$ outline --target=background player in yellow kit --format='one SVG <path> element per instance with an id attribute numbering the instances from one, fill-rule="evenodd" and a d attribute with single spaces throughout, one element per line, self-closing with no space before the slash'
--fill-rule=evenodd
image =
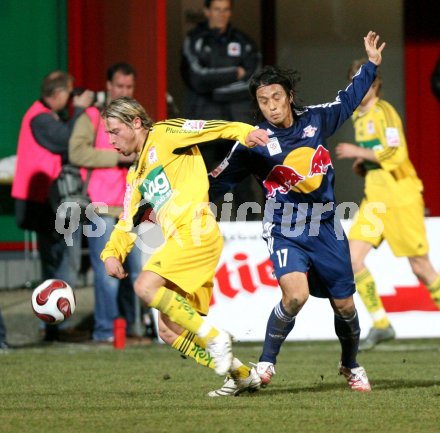
<path id="1" fill-rule="evenodd" d="M 340 143 L 336 148 L 336 154 L 339 159 L 354 158 L 353 171 L 365 177 L 364 197 L 349 234 L 350 251 L 357 289 L 373 321 L 373 325 L 367 337 L 360 345 L 360 350 L 372 349 L 377 343 L 395 338 L 395 332 L 388 318 L 376 288 L 375 282 L 364 261 L 370 250 L 379 246 L 386 239 L 396 257 L 407 257 L 413 272 L 428 288 L 435 303 L 440 309 L 440 276 L 431 263 L 428 256 L 429 245 L 427 241 L 424 220 L 423 186 L 409 158 L 401 120 L 395 109 L 386 101 L 380 98 L 382 80 L 379 73 L 370 89 L 352 117 L 357 145 L 349 143 Z M 367 59 L 361 59 L 353 62 L 349 72 L 349 80 Z M 373 226 L 371 219 L 371 213 L 384 227 Z M 379 208 L 373 203 L 379 203 Z"/>
<path id="2" fill-rule="evenodd" d="M 189 356 L 193 357 L 198 363 L 214 368 L 218 375 L 231 374 L 239 388 L 239 392 L 257 389 L 261 381 L 254 370 L 244 365 L 232 355 L 230 335 L 210 325 L 202 316 L 207 314 L 212 291 L 214 274 L 222 250 L 223 240 L 208 201 L 209 184 L 206 169 L 197 143 L 221 138 L 235 140 L 245 143 L 247 135 L 255 127 L 242 123 L 234 122 L 175 119 L 153 124 L 140 104 L 132 98 L 120 98 L 111 102 L 102 112 L 111 143 L 117 151 L 127 156 L 138 152 L 138 159 L 127 175 L 127 186 L 123 212 L 101 256 L 109 275 L 119 278 L 127 276 L 122 264 L 134 244 L 136 237 L 131 231 L 139 223 L 146 208 L 151 207 L 163 232 L 165 243 L 144 266 L 135 284 L 135 292 L 145 304 L 160 311 L 162 332 L 165 342 Z M 268 142 L 267 133 L 255 131 L 254 138 L 260 145 Z M 249 146 L 257 145 L 256 141 L 248 141 Z"/>

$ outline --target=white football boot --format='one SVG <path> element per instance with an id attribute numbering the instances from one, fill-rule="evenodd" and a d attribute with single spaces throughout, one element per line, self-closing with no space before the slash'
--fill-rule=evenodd
<path id="1" fill-rule="evenodd" d="M 271 381 L 272 377 L 272 376 L 276 374 L 274 364 L 269 362 L 259 362 L 256 364 L 250 363 L 256 367 L 256 371 L 259 376 L 261 380 L 261 387 L 264 388 L 268 386 Z"/>
<path id="2" fill-rule="evenodd" d="M 256 392 L 259 388 L 261 383 L 261 379 L 254 368 L 251 368 L 248 378 L 239 378 L 235 379 L 230 376 L 226 377 L 223 386 L 217 390 L 211 391 L 207 394 L 210 398 L 211 397 L 237 396 L 246 391 L 250 393 Z"/>
<path id="3" fill-rule="evenodd" d="M 371 388 L 366 372 L 364 368 L 360 366 L 355 368 L 350 369 L 343 366 L 339 362 L 339 374 L 344 376 L 346 378 L 348 385 L 351 389 L 355 391 L 366 392 L 370 392 Z"/>

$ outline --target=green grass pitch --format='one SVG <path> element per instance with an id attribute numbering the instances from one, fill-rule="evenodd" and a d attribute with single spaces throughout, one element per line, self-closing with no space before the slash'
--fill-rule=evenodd
<path id="1" fill-rule="evenodd" d="M 269 387 L 256 393 L 224 398 L 208 398 L 205 393 L 222 385 L 223 380 L 212 371 L 197 365 L 190 359 L 183 359 L 175 350 L 156 343 L 148 347 L 131 347 L 119 352 L 110 347 L 97 347 L 87 344 L 63 344 L 17 349 L 0 356 L 0 432 L 5 433 L 214 433 L 349 433 L 438 433 L 440 429 L 440 339 L 398 340 L 378 346 L 374 351 L 360 354 L 359 361 L 365 366 L 373 388 L 371 393 L 352 392 L 337 371 L 339 348 L 338 342 L 289 342 L 283 346 L 277 366 L 277 373 Z M 256 361 L 262 344 L 236 344 L 233 351 L 243 362 Z"/>

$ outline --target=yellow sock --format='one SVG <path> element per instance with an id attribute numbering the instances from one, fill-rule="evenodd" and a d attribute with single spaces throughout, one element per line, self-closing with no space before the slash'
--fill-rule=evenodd
<path id="1" fill-rule="evenodd" d="M 206 340 L 201 338 L 186 330 L 184 330 L 173 343 L 172 347 L 186 356 L 193 358 L 198 364 L 214 369 L 215 367 L 215 362 L 206 350 Z M 230 375 L 235 379 L 248 377 L 251 369 L 236 358 L 234 358 L 232 363 Z"/>
<path id="2" fill-rule="evenodd" d="M 232 364 L 230 372 L 231 377 L 235 379 L 239 379 L 240 378 L 245 379 L 245 378 L 249 377 L 250 371 L 250 367 L 244 365 L 241 361 L 236 358 L 234 358 Z"/>
<path id="3" fill-rule="evenodd" d="M 381 300 L 377 292 L 375 282 L 369 271 L 365 268 L 354 275 L 355 282 L 358 292 L 370 315 L 373 321 L 373 326 L 382 329 L 387 328 L 390 324 Z"/>
<path id="4" fill-rule="evenodd" d="M 218 335 L 219 331 L 207 323 L 199 314 L 188 302 L 184 297 L 175 292 L 164 287 L 161 287 L 156 293 L 150 305 L 149 306 L 157 309 L 169 317 L 171 320 L 185 329 L 197 335 L 202 338 L 211 339 Z"/>
<path id="5" fill-rule="evenodd" d="M 215 367 L 215 363 L 213 359 L 205 349 L 206 345 L 205 341 L 193 333 L 186 330 L 184 330 L 177 338 L 173 343 L 172 347 L 180 352 L 186 356 L 193 358 L 198 364 L 214 369 Z"/>
<path id="6" fill-rule="evenodd" d="M 431 283 L 428 287 L 429 292 L 430 290 L 431 297 L 435 303 L 438 309 L 440 309 L 440 276 L 439 276 L 433 281 L 435 282 Z"/>

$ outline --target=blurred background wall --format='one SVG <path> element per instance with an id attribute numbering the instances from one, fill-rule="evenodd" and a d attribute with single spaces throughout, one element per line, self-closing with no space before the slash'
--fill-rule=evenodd
<path id="1" fill-rule="evenodd" d="M 262 51 L 264 63 L 274 63 L 300 71 L 302 79 L 298 86 L 298 96 L 305 105 L 333 100 L 338 90 L 347 86 L 346 73 L 351 60 L 363 55 L 362 38 L 371 28 L 377 31 L 387 43 L 383 72 L 384 80 L 384 95 L 401 114 L 406 125 L 411 157 L 425 184 L 425 201 L 431 215 L 440 215 L 440 104 L 432 94 L 429 80 L 436 61 L 440 56 L 440 2 L 425 0 L 371 0 L 367 3 L 351 0 L 235 0 L 233 23 L 253 37 Z M 99 90 L 105 87 L 105 71 L 110 64 L 122 60 L 132 63 L 139 73 L 136 96 L 155 120 L 167 118 L 166 91 L 174 97 L 177 108 L 182 105 L 183 87 L 179 70 L 181 44 L 185 34 L 202 16 L 202 0 L 0 0 L 0 51 L 2 58 L 0 81 L 2 85 L 0 112 L 0 158 L 14 154 L 21 120 L 25 111 L 39 95 L 39 85 L 44 75 L 56 68 L 67 69 L 77 78 L 77 85 Z M 352 175 L 350 163 L 334 161 L 337 172 L 336 191 L 339 201 L 359 201 L 361 197 L 361 180 Z M 7 185 L 0 187 L 0 222 L 3 228 L 0 241 L 12 241 L 23 236 L 15 229 Z M 341 140 L 353 140 L 352 126 L 347 122 L 329 144 L 335 144 Z"/>

